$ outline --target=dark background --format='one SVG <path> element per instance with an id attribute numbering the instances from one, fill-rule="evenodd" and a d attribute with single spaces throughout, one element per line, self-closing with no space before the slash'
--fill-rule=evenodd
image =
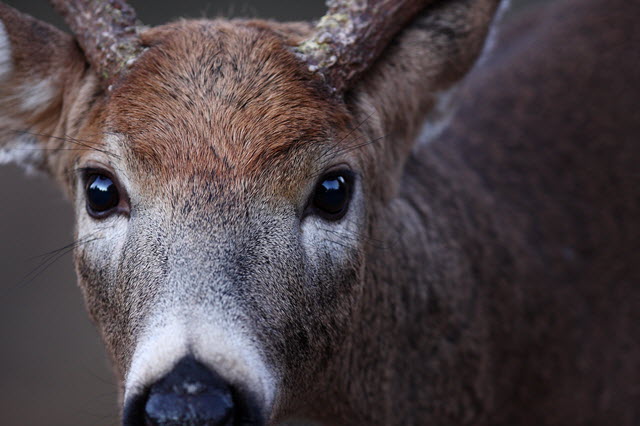
<path id="1" fill-rule="evenodd" d="M 73 214 L 71 206 L 45 176 L 27 176 L 15 166 L 2 166 L 0 172 L 0 425 L 106 425 L 118 423 L 118 417 L 116 385 L 99 338 L 85 312 L 79 291 L 76 286 L 70 253 L 63 251 L 51 256 L 46 255 L 72 242 Z M 324 2 L 320 0 L 239 1 L 219 0 L 210 2 L 194 0 L 164 1 L 131 1 L 143 23 L 157 25 L 178 17 L 250 16 L 286 20 L 314 19 L 320 17 L 324 10 Z M 62 28 L 62 23 L 45 0 L 17 0 L 5 2 L 16 8 Z M 514 0 L 510 15 L 517 13 L 524 5 L 546 0 Z"/>

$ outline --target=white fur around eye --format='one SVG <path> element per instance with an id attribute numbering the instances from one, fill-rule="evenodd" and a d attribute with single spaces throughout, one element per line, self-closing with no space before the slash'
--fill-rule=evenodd
<path id="1" fill-rule="evenodd" d="M 360 226 L 360 220 L 364 211 L 360 184 L 356 182 L 354 188 L 353 196 L 349 204 L 348 211 L 344 217 L 336 221 L 327 221 L 316 215 L 311 215 L 303 219 L 301 227 L 303 246 L 310 261 L 319 267 L 328 255 L 337 265 L 349 260 L 349 252 L 358 248 L 362 233 Z"/>
<path id="2" fill-rule="evenodd" d="M 0 81 L 4 79 L 10 73 L 12 69 L 11 50 L 10 41 L 4 25 L 0 20 Z"/>

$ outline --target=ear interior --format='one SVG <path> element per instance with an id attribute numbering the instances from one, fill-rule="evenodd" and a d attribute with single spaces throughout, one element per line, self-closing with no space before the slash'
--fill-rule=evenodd
<path id="1" fill-rule="evenodd" d="M 11 72 L 11 52 L 10 41 L 4 23 L 0 21 L 0 81 L 4 80 Z"/>
<path id="2" fill-rule="evenodd" d="M 19 12 L 4 4 L 0 4 L 0 163 L 16 163 L 30 169 L 47 169 L 50 136 L 61 130 L 63 106 L 70 82 L 84 72 L 84 61 L 72 37 L 49 25 Z"/>

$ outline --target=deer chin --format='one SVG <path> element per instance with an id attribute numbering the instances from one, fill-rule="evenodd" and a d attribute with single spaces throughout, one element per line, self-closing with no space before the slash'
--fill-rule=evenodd
<path id="1" fill-rule="evenodd" d="M 176 365 L 185 359 L 193 359 L 219 377 L 231 388 L 237 417 L 248 419 L 257 424 L 262 423 L 264 419 L 268 419 L 276 398 L 277 378 L 266 364 L 254 339 L 244 330 L 221 315 L 209 312 L 191 310 L 171 313 L 164 312 L 153 315 L 138 341 L 125 381 L 124 406 L 124 419 L 134 424 L 142 412 L 150 391 L 154 384 L 170 374 Z M 197 380 L 192 378 L 194 386 L 198 385 Z"/>

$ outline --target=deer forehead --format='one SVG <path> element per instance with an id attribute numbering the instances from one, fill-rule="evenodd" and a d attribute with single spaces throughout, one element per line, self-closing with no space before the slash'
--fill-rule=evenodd
<path id="1" fill-rule="evenodd" d="M 106 130 L 123 135 L 126 140 L 123 145 L 136 167 L 152 174 L 183 178 L 197 175 L 230 178 L 264 175 L 265 169 L 281 174 L 285 169 L 292 182 L 317 171 L 314 160 L 350 129 L 351 122 L 345 108 L 325 94 L 323 85 L 286 49 L 286 40 L 267 29 L 243 22 L 232 23 L 221 21 L 184 21 L 153 29 L 144 34 L 144 41 L 149 47 L 122 81 L 113 90 L 107 99 L 104 116 Z M 341 143 L 353 143 L 354 137 Z"/>

